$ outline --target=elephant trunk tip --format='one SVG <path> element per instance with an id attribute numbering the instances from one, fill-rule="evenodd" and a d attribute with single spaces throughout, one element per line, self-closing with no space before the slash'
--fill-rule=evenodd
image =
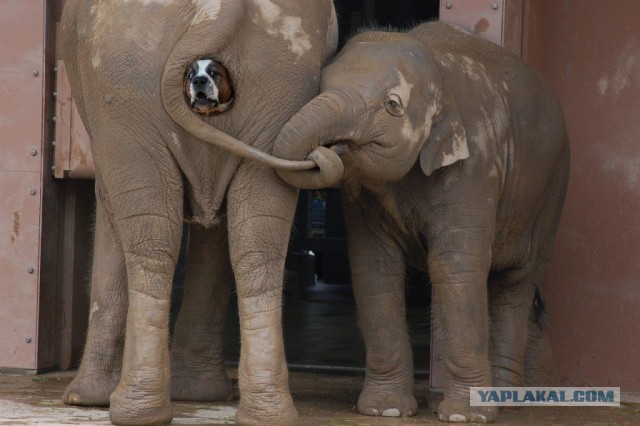
<path id="1" fill-rule="evenodd" d="M 307 156 L 307 160 L 313 161 L 317 166 L 315 169 L 303 171 L 291 171 L 277 170 L 280 177 L 292 186 L 302 189 L 318 189 L 333 186 L 339 183 L 344 173 L 344 165 L 338 154 L 332 149 L 322 146 L 318 146 Z"/>

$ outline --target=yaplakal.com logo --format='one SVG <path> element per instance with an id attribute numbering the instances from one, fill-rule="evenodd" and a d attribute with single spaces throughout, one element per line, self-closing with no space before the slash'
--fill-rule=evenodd
<path id="1" fill-rule="evenodd" d="M 545 405 L 568 406 L 620 406 L 620 387 L 614 387 L 500 387 L 470 387 L 470 406 L 538 406 Z"/>

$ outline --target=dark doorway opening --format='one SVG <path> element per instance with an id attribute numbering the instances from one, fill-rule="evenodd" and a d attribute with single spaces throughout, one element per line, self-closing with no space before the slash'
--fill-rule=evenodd
<path id="1" fill-rule="evenodd" d="M 329 371 L 363 371 L 365 364 L 365 351 L 358 325 L 356 308 L 352 293 L 346 243 L 346 233 L 342 212 L 341 194 L 337 188 L 315 191 L 301 191 L 287 262 L 283 318 L 286 355 L 290 368 Z M 423 21 L 438 19 L 439 0 L 335 0 L 340 32 L 340 47 L 362 27 L 390 27 L 400 30 L 410 28 Z M 429 366 L 430 320 L 429 310 L 430 289 L 426 275 L 413 270 L 407 270 L 406 286 L 407 321 L 412 341 L 415 371 L 419 374 L 427 374 Z M 239 358 L 239 330 L 237 314 L 237 303 L 231 302 L 230 315 L 225 338 L 225 359 L 234 364 Z"/>

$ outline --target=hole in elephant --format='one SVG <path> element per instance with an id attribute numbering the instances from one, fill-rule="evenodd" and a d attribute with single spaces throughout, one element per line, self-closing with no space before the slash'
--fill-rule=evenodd
<path id="1" fill-rule="evenodd" d="M 184 88 L 185 100 L 192 110 L 197 113 L 210 116 L 221 113 L 228 110 L 232 104 L 234 97 L 232 84 L 226 69 L 221 63 L 213 59 L 207 58 L 202 58 L 192 62 L 186 69 L 184 73 Z"/>

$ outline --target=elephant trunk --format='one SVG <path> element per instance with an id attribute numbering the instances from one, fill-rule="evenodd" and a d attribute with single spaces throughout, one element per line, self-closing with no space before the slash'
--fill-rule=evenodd
<path id="1" fill-rule="evenodd" d="M 313 161 L 289 161 L 274 157 L 247 144 L 206 123 L 191 110 L 184 99 L 183 86 L 183 76 L 187 65 L 205 53 L 216 57 L 223 48 L 229 44 L 228 39 L 234 36 L 237 24 L 244 17 L 245 12 L 241 2 L 230 2 L 221 4 L 218 18 L 215 23 L 208 19 L 204 19 L 199 22 L 194 22 L 176 44 L 169 55 L 163 71 L 161 86 L 162 100 L 166 111 L 173 120 L 187 131 L 203 141 L 226 150 L 234 155 L 255 160 L 276 169 L 289 170 L 307 170 L 317 167 Z M 208 41 L 208 45 L 202 46 L 202 40 Z"/>
<path id="2" fill-rule="evenodd" d="M 278 170 L 278 174 L 288 183 L 301 189 L 316 189 L 336 185 L 342 177 L 344 166 L 342 161 L 338 154 L 344 152 L 346 147 L 344 140 L 349 138 L 348 129 L 352 128 L 357 119 L 358 103 L 336 92 L 325 92 L 312 100 L 290 119 L 281 130 L 275 142 L 273 152 L 274 156 L 290 160 L 311 160 L 318 165 L 317 169 L 302 171 L 296 171 Z"/>

